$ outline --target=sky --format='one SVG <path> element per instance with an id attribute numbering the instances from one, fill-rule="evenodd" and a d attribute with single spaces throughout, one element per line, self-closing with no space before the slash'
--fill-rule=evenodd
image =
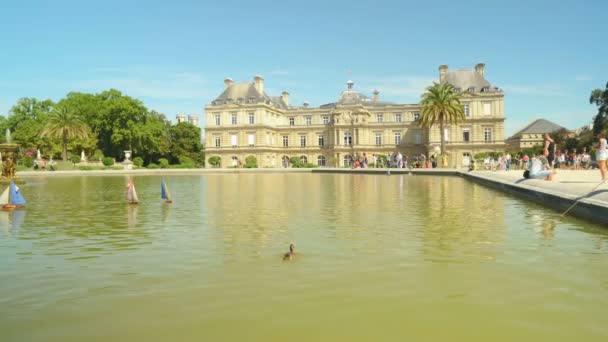
<path id="1" fill-rule="evenodd" d="M 588 100 L 592 89 L 605 88 L 608 78 L 608 49 L 605 16 L 608 11 L 608 1 L 599 0 L 559 1 L 521 0 L 499 1 L 486 0 L 386 1 L 231 1 L 64 1 L 3 1 L 0 5 L 0 114 L 6 116 L 20 97 L 58 100 L 73 91 L 96 93 L 112 88 L 143 101 L 148 108 L 164 113 L 173 121 L 177 113 L 199 114 L 203 123 L 204 107 L 222 92 L 224 78 L 231 77 L 237 82 L 250 82 L 256 74 L 264 76 L 266 93 L 277 96 L 286 89 L 294 106 L 308 101 L 312 107 L 336 101 L 349 78 L 355 82 L 355 89 L 370 96 L 374 89 L 379 89 L 381 100 L 402 103 L 417 103 L 425 87 L 438 80 L 438 65 L 447 64 L 450 69 L 472 69 L 477 62 L 486 63 L 486 79 L 505 92 L 505 135 L 510 135 L 536 118 L 545 118 L 571 129 L 590 123 L 597 110 Z"/>

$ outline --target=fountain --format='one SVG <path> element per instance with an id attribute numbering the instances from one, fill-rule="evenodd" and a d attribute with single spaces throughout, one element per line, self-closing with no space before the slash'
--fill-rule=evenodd
<path id="1" fill-rule="evenodd" d="M 7 128 L 6 133 L 6 142 L 1 144 L 0 145 L 0 152 L 2 164 L 2 173 L 0 177 L 0 184 L 9 184 L 11 179 L 18 184 L 23 184 L 25 181 L 18 179 L 15 173 L 16 169 L 16 162 L 19 150 L 19 145 L 12 143 L 11 131 Z"/>

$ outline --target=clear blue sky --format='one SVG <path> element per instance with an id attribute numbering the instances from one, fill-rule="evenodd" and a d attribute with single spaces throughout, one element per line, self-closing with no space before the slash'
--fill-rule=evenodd
<path id="1" fill-rule="evenodd" d="M 204 114 L 203 106 L 223 91 L 223 79 L 229 75 L 236 81 L 250 81 L 256 73 L 264 76 L 267 90 L 272 96 L 288 89 L 293 103 L 309 102 L 315 106 L 336 100 L 350 77 L 358 90 L 369 93 L 376 87 L 384 100 L 406 103 L 417 103 L 425 86 L 437 78 L 439 64 L 448 64 L 451 69 L 472 68 L 476 62 L 486 62 L 486 76 L 491 83 L 505 90 L 506 134 L 510 134 L 535 118 L 544 117 L 569 128 L 575 128 L 590 122 L 597 109 L 587 103 L 591 89 L 603 88 L 608 80 L 608 49 L 606 20 L 608 1 L 404 1 L 271 1 L 259 0 L 242 2 L 226 1 L 79 1 L 4 1 L 0 6 L 0 114 L 6 114 L 19 97 L 60 99 L 69 91 L 98 92 L 112 87 L 144 101 L 147 107 L 165 113 L 172 120 L 178 112 Z"/>

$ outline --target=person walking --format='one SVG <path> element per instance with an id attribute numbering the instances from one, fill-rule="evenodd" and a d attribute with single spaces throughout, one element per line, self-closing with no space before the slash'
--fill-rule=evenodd
<path id="1" fill-rule="evenodd" d="M 598 138 L 598 142 L 596 146 L 597 147 L 596 152 L 596 157 L 598 164 L 599 169 L 600 167 L 601 176 L 604 181 L 608 180 L 607 172 L 607 168 L 608 150 L 607 141 L 603 133 L 599 133 L 597 136 Z"/>

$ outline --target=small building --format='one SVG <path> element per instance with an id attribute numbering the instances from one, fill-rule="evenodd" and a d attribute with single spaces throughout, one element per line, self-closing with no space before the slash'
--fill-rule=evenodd
<path id="1" fill-rule="evenodd" d="M 518 131 L 506 140 L 507 149 L 510 151 L 519 151 L 525 148 L 530 148 L 536 145 L 543 145 L 543 134 L 547 133 L 551 134 L 563 130 L 567 130 L 567 129 L 546 119 L 537 119 L 520 130 Z"/>

